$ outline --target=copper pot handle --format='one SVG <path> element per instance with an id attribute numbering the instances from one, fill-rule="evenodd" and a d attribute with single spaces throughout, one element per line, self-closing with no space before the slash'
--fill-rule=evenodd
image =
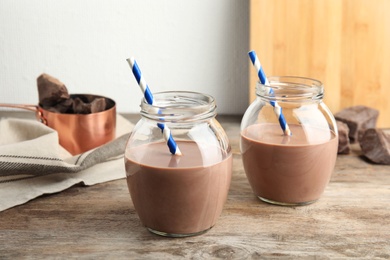
<path id="1" fill-rule="evenodd" d="M 42 112 L 39 107 L 40 106 L 35 105 L 23 104 L 12 104 L 0 103 L 0 107 L 14 108 L 27 110 L 35 112 L 37 120 L 47 125 L 47 121 L 44 117 Z"/>

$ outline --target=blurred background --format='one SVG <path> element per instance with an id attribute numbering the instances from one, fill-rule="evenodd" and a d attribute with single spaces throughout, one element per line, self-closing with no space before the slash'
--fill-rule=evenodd
<path id="1" fill-rule="evenodd" d="M 250 48 L 256 49 L 267 75 L 294 75 L 314 78 L 323 82 L 325 91 L 325 102 L 333 113 L 350 106 L 363 105 L 377 109 L 380 113 L 377 126 L 390 128 L 390 14 L 390 1 L 386 0 L 298 0 L 294 1 L 280 0 L 250 0 Z M 254 70 L 250 68 L 250 98 L 254 98 L 255 82 L 257 77 Z"/>
<path id="2" fill-rule="evenodd" d="M 168 90 L 191 90 L 209 94 L 217 98 L 218 114 L 229 114 L 242 115 L 250 102 L 255 98 L 255 84 L 257 76 L 248 59 L 247 52 L 252 49 L 256 50 L 267 75 L 291 75 L 315 78 L 323 82 L 325 90 L 325 101 L 333 113 L 350 106 L 365 105 L 379 110 L 378 127 L 390 127 L 390 31 L 390 1 L 384 0 L 241 0 L 164 0 L 160 1 L 144 0 L 115 0 L 111 1 L 95 0 L 0 0 L 0 103 L 37 104 L 36 78 L 44 71 L 65 83 L 70 93 L 92 93 L 112 97 L 117 103 L 118 111 L 122 113 L 138 113 L 142 95 L 126 61 L 127 57 L 134 56 L 153 92 Z"/>
<path id="3" fill-rule="evenodd" d="M 217 98 L 218 114 L 243 114 L 248 104 L 248 61 L 247 54 L 249 46 L 249 1 L 223 0 L 164 0 L 160 1 L 144 0 L 65 0 L 0 0 L 0 103 L 38 104 L 38 97 L 36 79 L 41 73 L 46 73 L 57 78 L 66 85 L 70 93 L 92 93 L 110 97 L 116 101 L 118 112 L 127 113 L 138 113 L 142 94 L 125 59 L 134 55 L 148 84 L 153 92 L 169 90 L 190 90 L 209 94 Z"/>

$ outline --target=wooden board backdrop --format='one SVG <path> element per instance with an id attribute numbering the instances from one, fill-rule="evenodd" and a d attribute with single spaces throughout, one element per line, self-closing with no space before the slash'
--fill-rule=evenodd
<path id="1" fill-rule="evenodd" d="M 390 127 L 390 1 L 383 0 L 250 0 L 250 48 L 256 51 L 267 75 L 294 75 L 315 78 L 320 80 L 324 83 L 325 91 L 325 102 L 334 113 L 346 107 L 356 105 L 366 105 L 377 109 L 381 112 L 378 121 L 378 127 Z M 255 98 L 255 83 L 257 78 L 255 70 L 250 65 L 250 102 Z"/>

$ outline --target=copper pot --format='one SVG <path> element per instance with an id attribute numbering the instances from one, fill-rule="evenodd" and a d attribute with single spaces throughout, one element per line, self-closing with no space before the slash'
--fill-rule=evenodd
<path id="1" fill-rule="evenodd" d="M 55 113 L 42 108 L 40 105 L 24 105 L 0 104 L 0 106 L 25 109 L 35 111 L 37 119 L 41 122 L 50 127 L 58 132 L 59 140 L 60 145 L 63 147 L 73 155 L 79 154 L 102 145 L 114 139 L 116 132 L 116 105 L 115 101 L 109 98 L 105 97 L 107 102 L 107 109 L 101 112 L 88 114 L 77 114 Z M 84 94 L 73 94 L 70 96 L 79 96 L 77 95 L 89 96 L 92 98 L 99 98 L 103 96 Z"/>

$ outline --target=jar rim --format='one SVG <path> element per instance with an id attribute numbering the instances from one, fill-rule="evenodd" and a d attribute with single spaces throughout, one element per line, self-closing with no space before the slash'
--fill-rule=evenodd
<path id="1" fill-rule="evenodd" d="M 256 88 L 256 95 L 259 97 L 264 98 L 271 101 L 286 102 L 300 102 L 322 100 L 324 95 L 324 90 L 323 83 L 316 79 L 306 77 L 292 76 L 271 76 L 267 78 L 270 84 L 271 85 L 265 85 L 257 81 Z"/>
<path id="2" fill-rule="evenodd" d="M 210 95 L 198 92 L 188 91 L 164 91 L 160 92 L 153 93 L 154 100 L 153 104 L 148 104 L 144 96 L 141 101 L 141 116 L 154 120 L 161 121 L 193 121 L 207 119 L 216 116 L 216 107 L 215 98 Z"/>

